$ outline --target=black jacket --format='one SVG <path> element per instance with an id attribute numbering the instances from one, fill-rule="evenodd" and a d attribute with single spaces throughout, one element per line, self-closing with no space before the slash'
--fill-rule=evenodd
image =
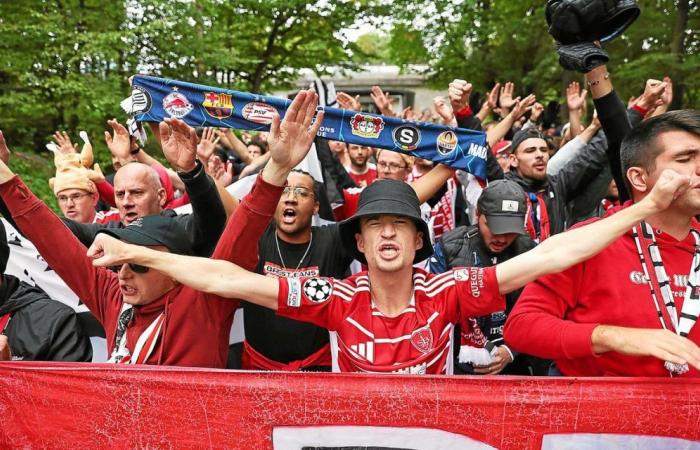
<path id="1" fill-rule="evenodd" d="M 198 256 L 210 256 L 224 228 L 227 218 L 225 210 L 214 181 L 204 172 L 202 164 L 198 161 L 196 169 L 190 173 L 180 173 L 179 175 L 186 187 L 192 207 L 192 214 L 183 214 L 179 215 L 173 210 L 167 209 L 161 212 L 161 215 L 171 217 L 182 225 L 190 236 L 194 254 Z M 121 222 L 110 222 L 106 224 L 83 224 L 67 219 L 62 219 L 78 239 L 87 247 L 91 245 L 98 231 L 105 228 L 124 227 Z"/>
<path id="2" fill-rule="evenodd" d="M 434 245 L 434 254 L 430 260 L 430 271 L 436 273 L 441 273 L 457 267 L 489 267 L 510 259 L 535 247 L 536 243 L 526 235 L 518 236 L 509 247 L 502 252 L 497 254 L 491 253 L 484 242 L 477 225 L 458 227 L 443 235 Z M 507 316 L 512 309 L 523 289 L 519 289 L 506 295 L 506 312 L 496 312 L 488 315 L 475 318 L 486 339 L 495 345 L 505 345 L 502 332 Z M 520 356 L 517 352 L 512 352 L 516 359 L 504 369 L 504 374 L 543 374 L 546 363 L 536 360 L 528 355 Z M 454 364 L 455 374 L 473 374 L 473 369 L 470 364 L 466 364 L 458 362 L 459 345 L 455 345 Z M 459 323 L 455 328 L 455 339 L 459 342 Z"/>
<path id="3" fill-rule="evenodd" d="M 509 247 L 502 252 L 497 254 L 491 253 L 486 246 L 480 233 L 477 225 L 458 227 L 444 234 L 434 245 L 434 254 L 430 261 L 430 271 L 436 273 L 441 273 L 456 267 L 489 267 L 512 258 L 535 247 L 536 243 L 526 235 L 518 236 Z M 506 295 L 506 312 L 510 312 L 521 290 Z"/>
<path id="4" fill-rule="evenodd" d="M 610 166 L 608 163 L 600 173 L 591 182 L 586 189 L 584 189 L 569 203 L 570 214 L 570 218 L 568 222 L 570 226 L 593 217 L 602 217 L 605 210 L 602 208 L 601 201 L 607 194 L 612 176 Z M 601 130 L 593 137 L 587 147 L 597 147 L 592 153 L 597 154 L 608 151 L 608 141 L 605 133 Z M 643 120 L 643 116 L 635 110 L 629 109 L 626 112 L 630 125 L 634 127 Z M 589 149 L 585 149 L 584 152 L 589 152 Z"/>
<path id="5" fill-rule="evenodd" d="M 589 184 L 605 169 L 608 163 L 605 146 L 589 146 L 556 174 L 552 176 L 548 176 L 542 181 L 523 178 L 514 171 L 507 173 L 504 177 L 519 184 L 526 193 L 533 193 L 542 192 L 547 210 L 550 226 L 550 235 L 558 234 L 566 230 L 571 225 L 568 221 L 570 214 L 568 203 L 588 188 Z"/>
<path id="6" fill-rule="evenodd" d="M 11 312 L 11 318 L 4 332 L 8 339 L 13 359 L 48 361 L 75 361 L 90 362 L 92 358 L 92 349 L 90 341 L 83 331 L 72 308 L 52 299 L 41 289 L 30 285 L 10 275 L 1 275 L 0 294 L 0 317 Z"/>

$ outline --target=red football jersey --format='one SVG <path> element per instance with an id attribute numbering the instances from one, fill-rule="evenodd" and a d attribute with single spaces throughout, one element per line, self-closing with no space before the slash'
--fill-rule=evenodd
<path id="1" fill-rule="evenodd" d="M 362 272 L 344 280 L 320 277 L 295 279 L 279 278 L 278 314 L 327 328 L 330 332 L 333 369 L 340 372 L 385 372 L 431 374 L 452 374 L 452 345 L 454 324 L 470 316 L 479 316 L 506 309 L 504 298 L 499 292 L 494 266 L 485 268 L 459 268 L 437 275 L 415 268 L 413 273 L 414 293 L 407 308 L 395 317 L 386 317 L 373 303 L 370 292 L 370 281 L 367 272 Z"/>

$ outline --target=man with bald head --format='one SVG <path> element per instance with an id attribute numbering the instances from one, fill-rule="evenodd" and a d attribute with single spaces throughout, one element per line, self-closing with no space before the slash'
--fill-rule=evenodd
<path id="1" fill-rule="evenodd" d="M 192 205 L 192 214 L 177 215 L 172 209 L 163 209 L 166 201 L 166 193 L 155 170 L 150 166 L 137 162 L 130 162 L 119 168 L 114 179 L 115 201 L 121 220 L 103 224 L 81 224 L 65 218 L 65 223 L 84 245 L 90 246 L 97 232 L 105 228 L 125 227 L 137 219 L 149 215 L 160 215 L 171 217 L 186 229 L 189 235 L 194 253 L 200 256 L 210 256 L 224 228 L 227 216 L 218 192 L 213 180 L 205 173 L 202 163 L 196 159 L 196 153 L 190 151 L 191 146 L 184 144 L 193 136 L 194 130 L 178 119 L 167 119 L 163 124 L 162 145 L 164 153 L 170 164 L 177 172 L 184 184 Z"/>
<path id="2" fill-rule="evenodd" d="M 160 214 L 166 202 L 166 192 L 162 186 L 157 172 L 151 167 L 142 163 L 134 162 L 125 165 L 116 172 L 114 179 L 115 202 L 119 212 L 122 224 L 127 225 L 142 216 Z"/>

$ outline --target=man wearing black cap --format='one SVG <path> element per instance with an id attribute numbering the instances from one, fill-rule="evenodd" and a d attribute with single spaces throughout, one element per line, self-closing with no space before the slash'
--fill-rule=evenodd
<path id="1" fill-rule="evenodd" d="M 228 354 L 228 337 L 237 303 L 184 286 L 163 272 L 132 264 L 122 264 L 117 273 L 106 269 L 93 267 L 90 258 L 84 256 L 86 249 L 65 226 L 11 171 L 4 163 L 0 161 L 0 196 L 6 203 L 20 229 L 35 245 L 46 261 L 96 316 L 105 329 L 111 362 L 137 363 L 224 368 Z M 247 239 L 233 228 L 232 224 L 249 227 L 261 235 L 275 210 L 276 201 L 270 199 L 279 198 L 289 172 L 307 153 L 321 123 L 323 112 L 319 113 L 315 125 L 311 126 L 317 100 L 315 94 L 303 90 L 292 102 L 281 124 L 278 116 L 274 117 L 270 138 L 271 158 L 252 188 L 263 201 L 254 205 L 247 196 L 236 209 L 213 253 L 214 257 L 230 260 L 252 269 L 257 261 L 257 239 Z M 102 230 L 97 236 L 108 234 L 121 240 L 165 254 L 192 254 L 192 244 L 185 229 L 172 218 L 153 215 L 136 219 L 121 229 Z"/>
<path id="2" fill-rule="evenodd" d="M 505 180 L 497 180 L 489 184 L 482 192 L 477 203 L 477 225 L 462 226 L 445 234 L 434 244 L 434 254 L 430 260 L 430 270 L 434 273 L 441 273 L 456 267 L 489 267 L 525 252 L 535 247 L 536 243 L 526 235 L 524 227 L 527 209 L 525 193 L 516 183 Z M 503 342 L 502 330 L 508 313 L 515 303 L 520 291 L 520 290 L 507 294 L 505 311 L 497 311 L 485 316 L 471 317 L 457 325 L 456 329 L 460 337 L 460 345 L 464 350 L 457 348 L 455 353 L 456 361 L 455 373 L 495 374 L 502 372 L 515 358 L 515 353 Z M 529 374 L 519 367 L 508 367 L 505 373 L 520 372 Z"/>
<path id="3" fill-rule="evenodd" d="M 527 194 L 530 204 L 530 210 L 526 225 L 528 233 L 533 240 L 540 242 L 555 234 L 562 232 L 571 224 L 567 223 L 568 212 L 567 204 L 593 181 L 607 164 L 605 148 L 599 146 L 590 148 L 578 156 L 553 176 L 547 176 L 547 166 L 549 159 L 549 150 L 545 137 L 538 131 L 533 128 L 517 132 L 512 141 L 511 170 L 506 174 L 506 178 L 519 184 Z"/>
<path id="4" fill-rule="evenodd" d="M 10 254 L 5 228 L 0 223 L 0 360 L 75 361 L 88 362 L 92 360 L 92 349 L 88 338 L 83 331 L 73 309 L 51 298 L 37 286 L 33 286 L 11 275 L 4 274 Z"/>
<path id="5" fill-rule="evenodd" d="M 212 294 L 245 299 L 277 311 L 280 315 L 310 322 L 328 329 L 331 333 L 333 367 L 336 371 L 420 373 L 437 374 L 452 373 L 452 326 L 468 317 L 482 315 L 505 309 L 503 296 L 544 274 L 560 271 L 597 253 L 641 218 L 665 209 L 676 193 L 688 190 L 690 179 L 668 169 L 645 199 L 611 217 L 552 238 L 530 251 L 492 267 L 455 269 L 436 276 L 414 267 L 414 263 L 430 256 L 433 251 L 427 240 L 428 230 L 420 215 L 419 200 L 414 190 L 404 182 L 389 180 L 376 181 L 363 191 L 356 215 L 339 224 L 342 245 L 368 266 L 368 271 L 359 273 L 342 281 L 326 277 L 273 278 L 253 273 L 226 261 L 180 256 L 126 244 L 112 238 L 99 236 L 89 251 L 97 266 L 131 262 L 154 268 L 192 287 Z M 700 350 L 690 360 L 700 367 Z"/>

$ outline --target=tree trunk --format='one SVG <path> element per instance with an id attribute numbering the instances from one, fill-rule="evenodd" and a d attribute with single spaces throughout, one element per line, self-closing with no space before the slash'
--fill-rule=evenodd
<path id="1" fill-rule="evenodd" d="M 686 49 L 685 44 L 686 29 L 688 24 L 689 8 L 689 0 L 678 0 L 676 6 L 677 13 L 673 31 L 670 49 L 674 57 L 676 65 L 672 73 L 673 89 L 674 87 L 673 100 L 669 109 L 682 109 L 685 86 L 684 85 L 684 75 L 683 71 L 679 66 L 684 62 Z"/>

